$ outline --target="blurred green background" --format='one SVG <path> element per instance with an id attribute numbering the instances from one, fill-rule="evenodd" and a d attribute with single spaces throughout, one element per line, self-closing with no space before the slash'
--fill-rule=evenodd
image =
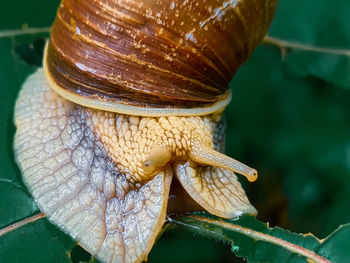
<path id="1" fill-rule="evenodd" d="M 297 48 L 282 48 L 267 44 L 259 46 L 250 59 L 239 71 L 231 83 L 234 97 L 226 112 L 227 122 L 227 154 L 259 170 L 260 176 L 257 182 L 251 183 L 241 180 L 252 203 L 259 211 L 258 218 L 273 226 L 278 225 L 296 232 L 312 233 L 321 238 L 326 236 L 339 225 L 350 221 L 350 36 L 350 0 L 280 0 L 269 35 L 290 42 L 292 46 L 296 43 L 303 44 Z M 12 145 L 15 128 L 12 122 L 14 102 L 21 85 L 28 74 L 34 71 L 40 60 L 43 38 L 47 37 L 48 33 L 18 34 L 16 29 L 51 26 L 59 0 L 21 1 L 2 1 L 0 12 L 0 212 L 0 229 L 38 212 L 38 209 L 21 181 L 21 175 L 14 161 Z M 0 238 L 0 262 L 68 262 L 89 261 L 90 257 L 86 254 L 69 238 L 46 220 L 42 219 Z M 206 239 L 178 229 L 169 229 L 156 244 L 149 256 L 149 262 L 240 262 L 232 254 L 228 245 Z"/>

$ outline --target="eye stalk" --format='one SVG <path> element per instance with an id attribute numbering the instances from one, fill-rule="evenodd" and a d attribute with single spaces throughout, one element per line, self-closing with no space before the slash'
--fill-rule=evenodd
<path id="1" fill-rule="evenodd" d="M 143 163 L 141 169 L 142 169 L 144 174 L 147 175 L 152 175 L 160 168 L 164 166 L 170 161 L 171 157 L 171 153 L 169 149 L 165 146 L 164 145 L 162 146 L 157 146 L 151 150 L 146 159 Z"/>
<path id="2" fill-rule="evenodd" d="M 243 174 L 247 179 L 249 182 L 253 182 L 257 180 L 258 176 L 258 174 L 256 170 L 251 168 L 250 167 L 250 171 L 249 171 L 245 174 Z"/>
<path id="3" fill-rule="evenodd" d="M 235 172 L 242 175 L 246 177 L 248 181 L 253 182 L 257 180 L 258 174 L 256 170 L 240 162 L 221 153 L 216 151 L 213 149 L 204 145 L 197 143 L 192 149 L 189 155 L 190 159 L 195 162 L 206 165 L 210 165 L 226 169 L 232 172 Z"/>

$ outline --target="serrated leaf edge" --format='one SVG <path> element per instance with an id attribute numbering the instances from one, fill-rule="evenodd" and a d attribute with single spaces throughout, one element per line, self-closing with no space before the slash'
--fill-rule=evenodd
<path id="1" fill-rule="evenodd" d="M 221 227 L 226 229 L 232 231 L 248 236 L 253 239 L 270 243 L 275 245 L 280 246 L 291 252 L 302 256 L 308 259 L 308 261 L 319 263 L 332 263 L 329 260 L 303 247 L 273 236 L 268 234 L 263 233 L 235 224 L 224 222 L 226 221 L 212 219 L 200 216 L 187 215 L 182 218 L 195 220 L 209 224 Z M 202 231 L 208 231 L 202 229 L 199 227 L 192 224 L 188 224 L 183 221 L 172 218 L 171 217 L 170 222 L 178 224 L 183 225 L 190 228 L 195 229 Z M 226 240 L 227 242 L 227 238 L 223 238 Z M 267 226 L 269 229 L 272 229 Z"/>

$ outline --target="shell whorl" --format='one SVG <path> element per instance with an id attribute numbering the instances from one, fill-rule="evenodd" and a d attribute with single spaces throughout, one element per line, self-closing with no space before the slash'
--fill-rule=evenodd
<path id="1" fill-rule="evenodd" d="M 46 50 L 44 65 L 50 80 L 49 82 L 64 94 L 72 94 L 72 99 L 79 98 L 83 101 L 88 100 L 98 108 L 118 112 L 118 107 L 110 110 L 108 105 L 114 104 L 145 108 L 182 110 L 191 109 L 199 109 L 199 114 L 194 115 L 209 114 L 206 109 L 211 108 L 215 111 L 227 105 L 229 101 L 228 83 L 238 68 L 249 56 L 265 34 L 273 16 L 276 0 L 203 0 L 169 1 L 151 0 L 147 1 L 113 0 L 88 1 L 84 0 L 62 0 L 58 10 L 56 19 L 51 30 L 51 37 Z"/>

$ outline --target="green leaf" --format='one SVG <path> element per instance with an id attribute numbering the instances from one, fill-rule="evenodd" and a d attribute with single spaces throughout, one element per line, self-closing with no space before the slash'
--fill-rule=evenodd
<path id="1" fill-rule="evenodd" d="M 336 0 L 332 1 L 326 0 L 311 0 L 307 1 L 299 0 L 279 0 L 274 20 L 269 31 L 269 35 L 293 42 L 297 41 L 309 45 L 314 45 L 324 47 L 330 47 L 338 49 L 350 48 L 350 25 L 348 20 L 348 16 L 350 8 L 350 2 L 346 0 Z"/>
<path id="2" fill-rule="evenodd" d="M 350 256 L 350 244 L 349 240 L 350 234 L 350 224 L 346 224 L 341 226 L 325 239 L 321 241 L 323 242 L 317 247 L 316 252 L 323 256 L 331 259 L 335 262 L 340 263 L 344 263 L 349 262 Z"/>
<path id="3" fill-rule="evenodd" d="M 0 30 L 18 29 L 24 26 L 25 28 L 28 27 L 32 28 L 35 27 L 46 27 L 52 24 L 54 17 L 55 17 L 56 9 L 59 3 L 59 0 L 53 0 L 47 1 L 43 0 L 29 1 L 21 1 L 2 1 L 1 5 L 2 4 L 0 12 Z"/>
<path id="4" fill-rule="evenodd" d="M 277 262 L 281 263 L 286 262 L 290 263 L 307 262 L 329 262 L 340 263 L 348 261 L 350 257 L 350 245 L 348 241 L 350 232 L 350 224 L 343 226 L 338 229 L 323 241 L 319 240 L 311 234 L 305 235 L 293 233 L 278 227 L 272 228 L 251 216 L 243 216 L 234 220 L 227 220 L 219 218 L 203 213 L 177 217 L 171 217 L 170 222 L 175 223 L 199 234 L 220 240 L 231 244 L 232 252 L 241 257 L 247 258 L 250 263 L 259 262 Z"/>
<path id="5" fill-rule="evenodd" d="M 39 214 L 21 221 L 18 225 L 13 225 L 0 231 L 0 255 L 1 262 L 7 263 L 18 262 L 70 262 L 69 251 L 74 245 L 76 243 L 69 237 L 56 228 L 45 219 L 40 219 L 45 215 Z"/>
<path id="6" fill-rule="evenodd" d="M 309 1 L 297 0 L 294 1 L 283 0 L 279 1 L 274 21 L 268 34 L 273 37 L 266 41 L 282 48 L 285 71 L 286 74 L 294 78 L 301 78 L 307 76 L 315 76 L 328 82 L 344 88 L 350 88 L 350 24 L 348 19 L 348 15 L 350 11 L 350 2 L 345 0 L 337 0 L 333 1 L 323 0 L 318 1 L 314 0 Z"/>
<path id="7" fill-rule="evenodd" d="M 270 37 L 266 37 L 264 41 L 265 43 L 274 45 L 281 49 L 281 54 L 284 65 L 285 72 L 288 77 L 299 78 L 303 78 L 309 76 L 315 76 L 335 85 L 346 88 L 350 88 L 350 83 L 349 78 L 350 74 L 349 70 L 350 66 L 350 49 L 342 49 L 326 48 L 285 41 L 277 38 Z"/>

